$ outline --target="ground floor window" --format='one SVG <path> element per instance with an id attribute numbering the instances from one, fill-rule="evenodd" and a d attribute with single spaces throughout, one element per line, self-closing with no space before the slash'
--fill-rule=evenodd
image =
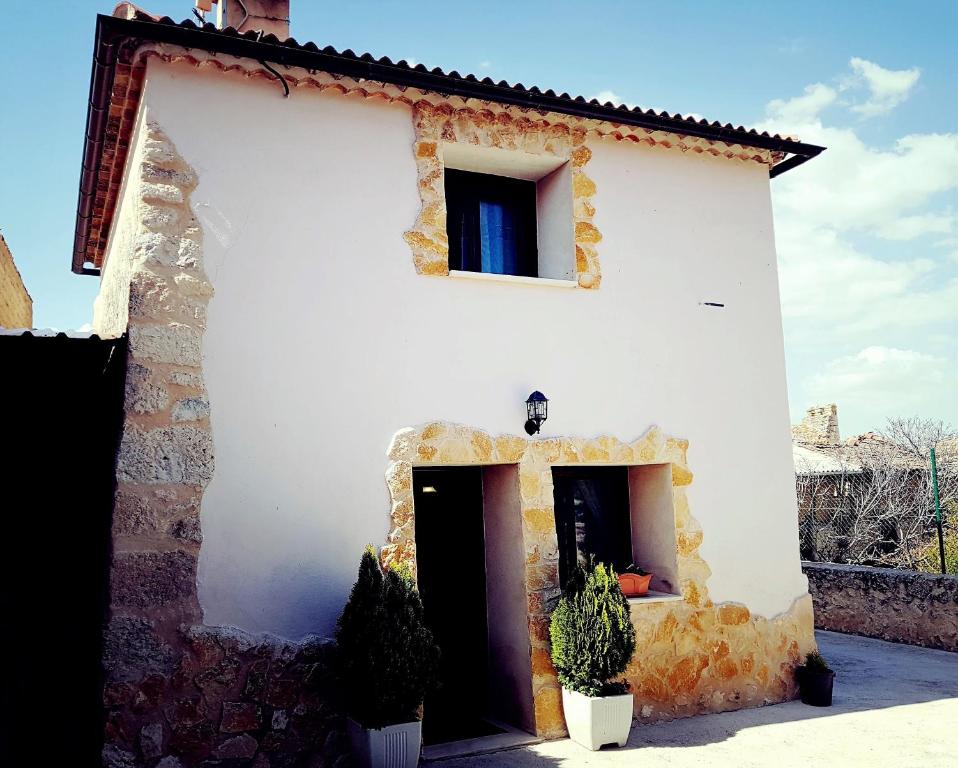
<path id="1" fill-rule="evenodd" d="M 653 574 L 652 589 L 659 593 L 678 594 L 678 583 L 674 511 L 672 496 L 671 466 L 667 464 L 632 466 L 556 467 L 552 469 L 560 584 L 565 585 L 577 565 L 602 562 L 621 573 L 633 565 Z"/>
<path id="2" fill-rule="evenodd" d="M 564 585 L 577 565 L 587 566 L 592 561 L 610 564 L 620 573 L 632 563 L 631 530 L 628 475 L 628 467 L 558 467 L 553 469 L 556 529 L 558 538 L 560 583 Z"/>

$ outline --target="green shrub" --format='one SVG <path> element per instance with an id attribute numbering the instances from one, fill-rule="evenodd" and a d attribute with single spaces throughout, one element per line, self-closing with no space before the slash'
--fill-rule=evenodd
<path id="1" fill-rule="evenodd" d="M 579 568 L 570 580 L 551 618 L 550 630 L 552 660 L 562 685 L 566 688 L 588 696 L 612 695 L 627 691 L 627 683 L 612 681 L 624 672 L 635 650 L 635 630 L 631 622 L 629 605 L 620 588 L 614 571 L 600 563 L 589 571 Z"/>
<path id="2" fill-rule="evenodd" d="M 940 554 L 937 537 L 937 532 L 935 532 L 930 542 L 920 554 L 918 570 L 934 573 L 941 573 L 941 565 Z M 958 574 L 958 530 L 946 531 L 943 539 L 945 554 L 945 568 L 947 574 Z"/>
<path id="3" fill-rule="evenodd" d="M 804 666 L 807 671 L 816 672 L 826 672 L 831 671 L 830 668 L 825 660 L 818 651 L 815 651 L 807 654 Z"/>
<path id="4" fill-rule="evenodd" d="M 425 694 L 436 685 L 439 650 L 423 620 L 423 606 L 409 570 L 404 567 L 382 570 L 373 547 L 369 546 L 362 555 L 358 577 L 338 623 L 337 632 L 336 668 L 339 692 L 346 712 L 365 727 L 377 729 L 388 725 L 416 720 Z"/>

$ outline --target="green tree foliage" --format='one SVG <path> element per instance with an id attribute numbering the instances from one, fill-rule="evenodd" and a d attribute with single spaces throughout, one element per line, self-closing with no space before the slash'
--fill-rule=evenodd
<path id="1" fill-rule="evenodd" d="M 937 537 L 937 531 L 922 552 L 919 561 L 919 570 L 934 573 L 941 573 L 941 567 L 940 552 Z M 946 531 L 943 539 L 945 555 L 945 568 L 947 574 L 958 575 L 958 529 Z M 958 519 L 957 514 L 954 519 Z"/>
<path id="2" fill-rule="evenodd" d="M 374 547 L 369 546 L 362 555 L 358 577 L 338 623 L 336 660 L 338 687 L 346 712 L 365 727 L 377 729 L 388 725 L 416 720 L 426 691 L 435 686 L 438 672 L 439 650 L 430 631 L 424 624 L 422 603 L 408 567 L 381 569 Z"/>
<path id="3" fill-rule="evenodd" d="M 610 695 L 623 692 L 628 688 L 624 682 L 610 682 L 624 672 L 635 650 L 635 630 L 631 622 L 629 605 L 620 588 L 614 571 L 600 563 L 590 570 L 580 569 L 572 578 L 551 617 L 550 631 L 552 660 L 561 683 L 566 688 L 588 696 Z"/>

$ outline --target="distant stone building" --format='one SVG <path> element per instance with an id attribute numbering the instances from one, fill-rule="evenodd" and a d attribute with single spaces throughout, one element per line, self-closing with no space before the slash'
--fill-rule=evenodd
<path id="1" fill-rule="evenodd" d="M 932 532 L 928 507 L 931 497 L 930 474 L 923 448 L 916 454 L 915 447 L 892 437 L 871 431 L 840 440 L 837 405 L 810 407 L 801 423 L 792 427 L 796 490 L 801 556 L 803 560 L 914 568 L 915 554 L 926 544 Z M 945 478 L 953 460 L 952 440 L 942 440 L 938 448 L 940 477 Z"/>
<path id="2" fill-rule="evenodd" d="M 793 439 L 796 443 L 804 443 L 819 446 L 837 446 L 840 442 L 840 437 L 836 403 L 822 406 L 815 406 L 808 408 L 805 416 L 800 424 L 791 426 Z"/>
<path id="3" fill-rule="evenodd" d="M 1 233 L 0 236 L 0 327 L 7 328 L 32 328 L 32 300 L 25 286 L 18 270 L 13 260 L 12 254 Z"/>

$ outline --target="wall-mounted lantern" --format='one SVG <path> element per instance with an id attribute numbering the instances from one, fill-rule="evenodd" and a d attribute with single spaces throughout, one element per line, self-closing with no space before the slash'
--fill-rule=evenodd
<path id="1" fill-rule="evenodd" d="M 528 398 L 526 402 L 528 419 L 525 424 L 525 430 L 527 434 L 532 435 L 539 432 L 542 424 L 547 418 L 548 404 L 548 400 L 540 391 L 534 391 Z"/>

